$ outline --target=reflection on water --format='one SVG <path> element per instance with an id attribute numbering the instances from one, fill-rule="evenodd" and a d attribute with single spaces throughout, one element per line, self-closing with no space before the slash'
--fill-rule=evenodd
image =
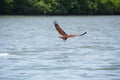
<path id="1" fill-rule="evenodd" d="M 120 29 L 119 24 L 120 26 L 120 17 L 118 16 L 51 16 L 3 16 L 1 17 L 0 18 L 0 63 L 0 80 L 119 80 L 120 78 L 120 59 L 119 61 L 120 54 L 119 56 L 120 50 L 120 37 L 119 39 L 120 34 L 119 33 Z M 53 20 L 57 20 L 58 22 L 64 30 L 68 33 L 76 33 L 78 34 L 87 31 L 87 34 L 83 36 L 74 38 L 68 39 L 66 43 L 61 40 L 53 25 Z"/>

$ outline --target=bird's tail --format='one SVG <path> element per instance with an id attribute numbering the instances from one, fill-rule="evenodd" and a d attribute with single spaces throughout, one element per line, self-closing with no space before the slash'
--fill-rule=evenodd
<path id="1" fill-rule="evenodd" d="M 86 34 L 87 32 L 82 33 L 84 34 L 82 34 L 78 36 L 82 36 Z"/>

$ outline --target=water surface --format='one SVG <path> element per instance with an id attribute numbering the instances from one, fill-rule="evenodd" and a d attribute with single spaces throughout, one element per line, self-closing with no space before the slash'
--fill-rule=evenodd
<path id="1" fill-rule="evenodd" d="M 0 16 L 0 80 L 120 80 L 120 16 Z M 56 31 L 53 24 L 54 20 L 56 20 L 59 24 L 65 31 L 65 32 L 69 34 L 70 33 L 80 34 L 87 31 L 87 34 L 83 36 L 79 37 L 72 38 L 67 40 L 66 43 L 62 41 L 59 37 L 60 36 Z"/>

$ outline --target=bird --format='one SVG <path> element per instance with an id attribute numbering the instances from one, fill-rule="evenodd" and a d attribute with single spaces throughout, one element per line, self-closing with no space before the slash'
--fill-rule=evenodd
<path id="1" fill-rule="evenodd" d="M 54 25 L 57 31 L 57 32 L 62 36 L 58 37 L 65 41 L 69 38 L 75 37 L 78 36 L 82 36 L 86 34 L 88 32 L 85 32 L 81 34 L 72 34 L 68 35 L 58 24 L 55 20 L 54 23 Z"/>

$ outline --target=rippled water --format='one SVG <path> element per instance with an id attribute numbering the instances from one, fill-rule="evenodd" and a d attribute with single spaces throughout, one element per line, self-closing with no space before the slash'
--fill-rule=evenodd
<path id="1" fill-rule="evenodd" d="M 0 80 L 120 80 L 120 16 L 0 16 Z M 86 31 L 87 31 L 87 34 L 83 36 L 79 37 L 72 38 L 67 40 L 66 43 L 62 41 L 59 37 L 60 36 L 56 31 L 54 27 L 53 22 L 55 19 L 63 29 L 68 33 L 73 33 L 80 34 Z"/>

